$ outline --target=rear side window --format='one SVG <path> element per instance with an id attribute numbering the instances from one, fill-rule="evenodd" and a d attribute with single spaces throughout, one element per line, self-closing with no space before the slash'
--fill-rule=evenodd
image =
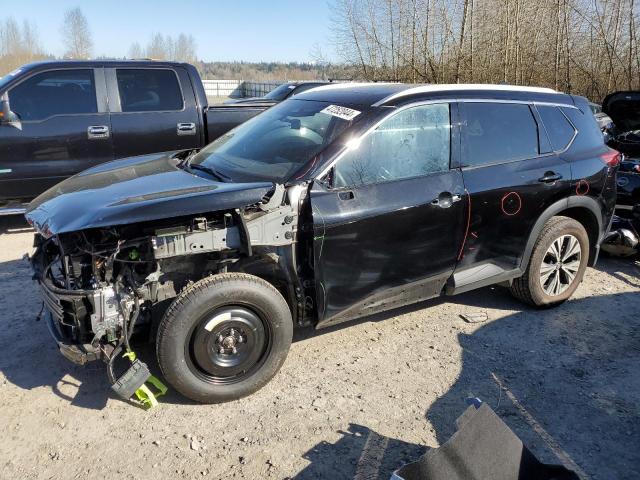
<path id="1" fill-rule="evenodd" d="M 578 132 L 571 149 L 586 150 L 604 146 L 604 137 L 593 114 L 589 111 L 583 112 L 580 109 L 567 107 L 561 107 L 562 112 L 566 115 L 576 128 Z"/>
<path id="2" fill-rule="evenodd" d="M 44 72 L 33 76 L 13 88 L 9 92 L 9 98 L 11 110 L 18 115 L 22 121 L 40 121 L 56 115 L 73 114 L 84 114 L 97 113 L 97 105 L 93 72 L 90 68 L 79 70 L 60 70 Z"/>
<path id="3" fill-rule="evenodd" d="M 544 124 L 554 151 L 559 151 L 563 150 L 568 146 L 575 134 L 575 129 L 558 107 L 548 106 L 544 106 L 538 105 L 537 109 Z"/>
<path id="4" fill-rule="evenodd" d="M 538 126 L 529 106 L 524 104 L 470 102 L 463 105 L 466 113 L 466 124 L 463 128 L 463 166 L 474 166 L 504 162 L 535 157 L 539 155 Z"/>
<path id="5" fill-rule="evenodd" d="M 334 170 L 334 179 L 333 183 L 335 187 L 357 186 L 416 177 L 448 170 L 450 161 L 450 116 L 448 104 L 429 104 L 405 109 L 385 119 L 379 126 L 364 137 L 358 147 L 346 153 L 337 163 Z"/>
<path id="6" fill-rule="evenodd" d="M 117 69 L 116 72 L 122 111 L 127 112 L 170 111 L 182 110 L 183 106 L 183 100 L 182 95 L 176 74 L 172 70 L 154 69 Z"/>

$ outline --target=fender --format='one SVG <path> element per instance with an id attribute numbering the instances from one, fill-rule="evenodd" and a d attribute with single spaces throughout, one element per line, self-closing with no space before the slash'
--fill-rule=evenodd
<path id="1" fill-rule="evenodd" d="M 541 214 L 531 230 L 520 264 L 520 270 L 525 271 L 531 256 L 533 248 L 545 224 L 550 218 L 559 214 L 566 210 L 573 208 L 582 208 L 587 210 L 592 213 L 597 222 L 598 227 L 597 238 L 593 249 L 590 250 L 589 266 L 593 266 L 597 260 L 600 244 L 605 232 L 602 220 L 602 210 L 598 202 L 594 198 L 586 196 L 572 196 L 555 202 L 551 205 Z"/>

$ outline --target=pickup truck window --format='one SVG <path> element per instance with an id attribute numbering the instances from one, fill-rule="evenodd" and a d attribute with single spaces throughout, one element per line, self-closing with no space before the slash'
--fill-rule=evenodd
<path id="1" fill-rule="evenodd" d="M 271 108 L 222 136 L 206 147 L 193 158 L 192 163 L 211 168 L 236 181 L 254 179 L 273 181 L 282 183 L 289 179 L 349 126 L 365 114 L 352 109 L 356 115 L 347 120 L 324 110 L 332 104 L 326 102 L 289 99 Z"/>
<path id="2" fill-rule="evenodd" d="M 448 170 L 450 162 L 450 117 L 448 104 L 433 104 L 409 108 L 387 118 L 376 128 L 365 136 L 358 146 L 346 152 L 344 156 L 338 160 L 334 172 L 334 186 L 338 188 L 342 187 L 363 185 L 416 177 Z"/>
<path id="3" fill-rule="evenodd" d="M 164 69 L 117 69 L 116 73 L 122 111 L 127 112 L 172 111 L 183 110 L 183 99 L 177 76 L 172 70 Z"/>
<path id="4" fill-rule="evenodd" d="M 97 113 L 97 105 L 93 73 L 92 69 L 73 69 L 69 70 L 57 70 L 44 72 L 33 76 L 9 90 L 9 100 L 12 111 L 17 114 L 22 121 L 40 121 L 56 115 Z"/>

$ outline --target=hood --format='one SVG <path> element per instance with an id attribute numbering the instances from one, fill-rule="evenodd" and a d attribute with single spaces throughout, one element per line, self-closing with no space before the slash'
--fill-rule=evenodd
<path id="1" fill-rule="evenodd" d="M 179 161 L 171 152 L 123 159 L 99 165 L 66 180 L 46 191 L 29 204 L 25 216 L 30 223 L 46 236 L 92 228 L 129 224 L 146 221 L 243 207 L 257 203 L 274 187 L 271 182 L 247 183 L 223 183 L 204 178 L 178 168 Z"/>
<path id="2" fill-rule="evenodd" d="M 618 131 L 621 132 L 636 130 L 640 130 L 640 91 L 620 91 L 609 94 L 603 101 L 602 106 L 603 112 L 607 114 L 613 121 Z"/>

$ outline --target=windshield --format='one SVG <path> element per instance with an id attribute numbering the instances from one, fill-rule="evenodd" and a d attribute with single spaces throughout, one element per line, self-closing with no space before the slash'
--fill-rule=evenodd
<path id="1" fill-rule="evenodd" d="M 296 84 L 285 84 L 278 86 L 263 97 L 265 98 L 278 101 L 282 101 L 286 98 L 290 91 L 296 88 Z"/>
<path id="2" fill-rule="evenodd" d="M 319 153 L 349 126 L 361 117 L 361 108 L 338 106 L 325 102 L 289 99 L 271 108 L 222 136 L 196 154 L 190 163 L 214 170 L 234 181 L 249 181 L 264 180 L 282 183 L 291 178 L 298 170 Z"/>

